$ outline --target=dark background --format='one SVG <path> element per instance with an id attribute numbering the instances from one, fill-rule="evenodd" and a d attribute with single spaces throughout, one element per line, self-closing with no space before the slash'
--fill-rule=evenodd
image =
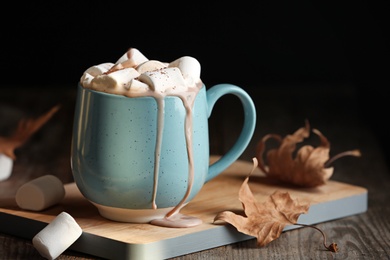
<path id="1" fill-rule="evenodd" d="M 249 91 L 261 92 L 264 85 L 291 91 L 296 86 L 306 85 L 314 89 L 320 86 L 334 90 L 343 85 L 353 86 L 359 98 L 359 113 L 361 121 L 374 129 L 385 150 L 389 147 L 388 106 L 389 45 L 387 24 L 389 11 L 384 2 L 355 0 L 348 3 L 317 1 L 274 1 L 268 0 L 249 5 L 239 0 L 229 4 L 224 2 L 203 4 L 191 1 L 173 4 L 166 1 L 150 2 L 130 2 L 112 4 L 107 1 L 95 1 L 91 3 L 63 1 L 12 3 L 2 8 L 1 59 L 1 74 L 0 87 L 57 88 L 61 87 L 74 88 L 85 69 L 93 65 L 109 61 L 114 62 L 130 47 L 138 48 L 149 59 L 168 61 L 187 55 L 197 58 L 202 66 L 202 79 L 207 86 L 225 82 L 236 84 Z"/>

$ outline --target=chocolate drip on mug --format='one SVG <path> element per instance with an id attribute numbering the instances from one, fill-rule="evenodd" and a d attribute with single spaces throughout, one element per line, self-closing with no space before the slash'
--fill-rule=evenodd
<path id="1" fill-rule="evenodd" d="M 202 220 L 179 213 L 180 209 L 184 206 L 187 199 L 191 192 L 194 178 L 194 164 L 193 155 L 192 132 L 193 128 L 192 121 L 192 110 L 196 96 L 201 85 L 188 92 L 174 95 L 178 97 L 182 100 L 186 113 L 184 129 L 185 133 L 187 151 L 188 161 L 188 181 L 186 193 L 179 203 L 171 210 L 166 214 L 165 218 L 152 220 L 150 223 L 156 225 L 170 227 L 186 227 L 198 225 L 202 223 Z M 159 166 L 159 157 L 162 139 L 162 127 L 164 124 L 164 113 L 158 112 L 158 125 L 156 149 L 155 174 L 155 179 L 152 205 L 156 205 L 155 201 L 157 189 Z M 159 111 L 164 109 L 164 96 L 158 97 L 156 97 Z"/>

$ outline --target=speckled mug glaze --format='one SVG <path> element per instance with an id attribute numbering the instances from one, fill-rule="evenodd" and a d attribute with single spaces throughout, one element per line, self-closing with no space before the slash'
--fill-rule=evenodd
<path id="1" fill-rule="evenodd" d="M 153 191 L 158 107 L 154 97 L 139 97 L 133 98 L 86 89 L 79 85 L 75 109 L 71 155 L 71 165 L 75 182 L 82 194 L 98 208 L 101 215 L 112 220 L 129 222 L 146 223 L 157 217 L 162 217 L 169 210 L 179 203 L 187 190 L 189 166 L 184 129 L 186 111 L 180 98 L 171 96 L 165 97 L 164 123 L 159 166 L 156 200 L 157 210 L 152 208 L 151 196 Z M 204 84 L 197 95 L 193 109 L 193 129 L 192 133 L 194 170 L 194 177 L 192 189 L 186 203 L 192 200 L 206 182 L 217 176 L 239 158 L 251 140 L 256 122 L 256 112 L 253 102 L 250 97 L 244 90 L 237 86 L 229 84 L 219 84 L 207 90 Z M 239 98 L 243 106 L 245 119 L 241 133 L 233 147 L 214 164 L 209 165 L 209 142 L 208 119 L 217 100 L 226 94 L 233 94 Z"/>

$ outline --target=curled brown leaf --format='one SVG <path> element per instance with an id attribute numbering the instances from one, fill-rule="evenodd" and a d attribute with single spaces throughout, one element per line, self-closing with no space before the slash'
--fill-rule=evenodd
<path id="1" fill-rule="evenodd" d="M 282 234 L 283 230 L 286 225 L 300 225 L 300 226 L 313 228 L 317 230 L 322 234 L 324 247 L 331 252 L 338 252 L 338 248 L 336 243 L 331 243 L 328 247 L 326 244 L 326 234 L 320 229 L 312 225 L 297 223 L 299 216 L 308 212 L 309 208 L 309 204 L 302 204 L 291 198 L 288 192 L 284 192 L 277 190 L 272 194 L 268 196 L 266 201 L 262 203 L 257 202 L 248 184 L 249 178 L 257 166 L 258 168 L 258 162 L 256 158 L 253 158 L 253 167 L 251 172 L 246 178 L 242 184 L 239 191 L 239 199 L 242 203 L 245 215 L 241 215 L 228 211 L 224 211 L 217 214 L 214 219 L 214 223 L 219 221 L 223 221 L 228 223 L 235 227 L 240 232 L 244 234 L 256 237 L 258 246 L 264 246 L 276 239 Z"/>
<path id="2" fill-rule="evenodd" d="M 256 237 L 258 246 L 263 246 L 278 238 L 286 225 L 292 225 L 296 223 L 299 216 L 303 213 L 307 213 L 309 208 L 309 204 L 301 204 L 291 198 L 288 192 L 276 191 L 268 197 L 266 201 L 262 203 L 257 202 L 248 184 L 249 179 L 249 175 L 244 181 L 239 191 L 239 199 L 242 203 L 245 212 L 245 216 L 239 215 L 229 211 L 225 211 L 221 212 L 215 216 L 214 221 L 224 221 L 233 225 L 236 229 L 242 233 Z M 254 157 L 255 164 L 257 168 L 257 161 Z"/>
<path id="3" fill-rule="evenodd" d="M 268 177 L 277 179 L 281 181 L 304 187 L 315 187 L 325 184 L 333 174 L 333 167 L 329 167 L 332 162 L 337 159 L 348 155 L 353 156 L 361 156 L 360 151 L 356 150 L 349 151 L 338 154 L 329 159 L 330 144 L 327 138 L 316 128 L 311 131 L 318 136 L 320 140 L 320 144 L 317 148 L 310 145 L 303 145 L 300 149 L 296 151 L 297 144 L 303 142 L 310 134 L 310 125 L 306 119 L 304 127 L 300 128 L 292 134 L 288 135 L 283 138 L 279 135 L 275 134 L 271 134 L 265 135 L 257 145 L 256 156 L 259 162 L 259 167 Z M 266 149 L 266 142 L 270 139 L 275 139 L 279 144 L 278 149 L 270 149 L 266 154 L 267 165 L 263 159 L 264 153 Z"/>

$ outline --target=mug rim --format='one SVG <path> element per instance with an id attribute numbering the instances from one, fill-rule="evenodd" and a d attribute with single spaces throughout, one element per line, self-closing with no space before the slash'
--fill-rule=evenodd
<path id="1" fill-rule="evenodd" d="M 155 98 L 152 96 L 135 96 L 133 97 L 127 96 L 123 94 L 117 94 L 101 91 L 100 91 L 85 87 L 79 82 L 78 84 L 78 88 L 82 90 L 89 91 L 96 94 L 109 97 L 118 98 L 125 98 L 140 99 L 144 99 Z M 174 95 L 167 95 L 163 97 L 166 98 L 178 98 L 178 96 Z M 202 81 L 202 87 L 198 90 L 200 91 L 206 88 L 205 84 Z"/>

